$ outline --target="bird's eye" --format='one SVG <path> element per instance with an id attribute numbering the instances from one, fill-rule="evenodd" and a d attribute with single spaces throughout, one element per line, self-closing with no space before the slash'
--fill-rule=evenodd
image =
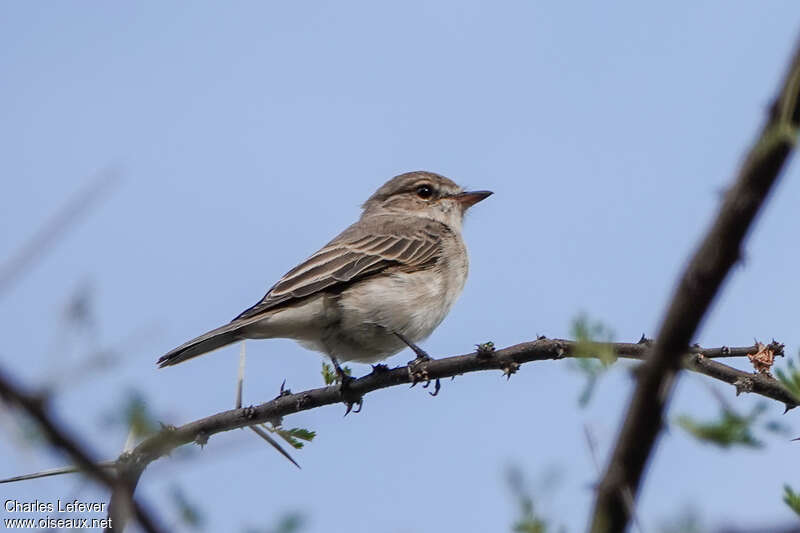
<path id="1" fill-rule="evenodd" d="M 430 185 L 424 184 L 423 185 L 419 185 L 416 189 L 417 196 L 423 199 L 429 199 L 433 194 L 433 189 Z"/>

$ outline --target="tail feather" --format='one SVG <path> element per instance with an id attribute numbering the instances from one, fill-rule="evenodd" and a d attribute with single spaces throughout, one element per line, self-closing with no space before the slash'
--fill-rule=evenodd
<path id="1" fill-rule="evenodd" d="M 189 359 L 215 350 L 228 345 L 244 338 L 241 334 L 241 330 L 249 322 L 232 322 L 208 332 L 172 350 L 158 359 L 157 364 L 159 368 L 174 365 Z"/>

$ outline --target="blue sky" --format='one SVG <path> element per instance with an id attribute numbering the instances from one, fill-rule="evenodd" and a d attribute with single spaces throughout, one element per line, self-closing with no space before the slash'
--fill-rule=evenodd
<path id="1" fill-rule="evenodd" d="M 1 298 L 0 362 L 32 386 L 65 374 L 89 347 L 63 341 L 63 306 L 79 286 L 91 285 L 100 341 L 125 353 L 123 363 L 91 379 L 69 380 L 55 398 L 55 407 L 106 458 L 119 454 L 126 430 L 101 422 L 135 389 L 161 421 L 179 424 L 232 407 L 238 350 L 235 346 L 174 368 L 156 371 L 154 359 L 185 340 L 227 321 L 256 301 L 277 278 L 359 216 L 359 205 L 386 179 L 407 170 L 428 169 L 496 195 L 472 209 L 465 226 L 472 270 L 461 300 L 424 346 L 433 356 L 463 353 L 487 339 L 502 347 L 537 336 L 567 337 L 571 321 L 582 312 L 607 324 L 623 342 L 654 334 L 679 270 L 711 218 L 779 83 L 797 34 L 800 9 L 795 2 L 563 3 L 526 2 L 282 3 L 87 3 L 4 3 L 0 8 L 0 80 L 3 208 L 0 212 L 0 257 L 8 257 L 95 172 L 113 165 L 124 175 L 122 185 Z M 160 460 L 143 477 L 139 492 L 169 518 L 168 493 L 176 483 L 208 511 L 210 531 L 240 531 L 244 525 L 268 525 L 287 510 L 307 513 L 309 532 L 503 531 L 517 512 L 504 481 L 505 467 L 517 464 L 533 482 L 555 468 L 558 487 L 536 492 L 537 508 L 570 531 L 583 531 L 598 475 L 583 433 L 590 426 L 603 463 L 632 388 L 628 372 L 621 366 L 603 378 L 587 410 L 576 405 L 584 381 L 567 361 L 527 365 L 507 383 L 497 372 L 466 376 L 444 384 L 440 397 L 398 387 L 368 396 L 362 413 L 342 419 L 343 406 L 327 407 L 288 418 L 285 425 L 313 428 L 320 436 L 295 456 L 304 468 L 298 472 L 248 431 L 220 435 L 190 461 Z M 783 482 L 799 484 L 796 443 L 765 435 L 765 449 L 725 451 L 699 444 L 674 427 L 663 436 L 648 474 L 638 513 L 649 531 L 687 507 L 698 508 L 708 524 L 757 524 L 792 519 L 780 498 Z M 798 352 L 796 212 L 800 175 L 793 161 L 746 244 L 746 263 L 737 267 L 696 338 L 703 345 L 742 345 L 776 337 L 794 358 Z M 284 378 L 294 391 L 320 385 L 319 357 L 286 340 L 249 342 L 245 402 L 257 404 L 274 396 Z M 719 411 L 713 388 L 745 413 L 754 402 L 693 374 L 681 379 L 670 413 L 711 417 Z M 99 498 L 103 493 L 73 476 L 0 487 L 2 499 Z M 23 449 L 5 417 L 0 448 L 0 476 L 61 465 L 63 458 Z M 794 412 L 780 419 L 800 432 Z M 412 357 L 404 352 L 389 361 L 399 365 Z M 778 417 L 782 407 L 770 404 L 768 417 Z"/>

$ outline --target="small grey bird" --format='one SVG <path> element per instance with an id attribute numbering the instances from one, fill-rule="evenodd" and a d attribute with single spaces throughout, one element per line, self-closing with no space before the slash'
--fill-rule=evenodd
<path id="1" fill-rule="evenodd" d="M 341 377 L 340 361 L 371 363 L 387 358 L 408 346 L 421 358 L 428 357 L 415 343 L 427 338 L 445 317 L 462 291 L 468 271 L 468 256 L 461 234 L 464 213 L 469 207 L 491 195 L 490 191 L 467 192 L 448 178 L 431 172 L 417 171 L 396 176 L 379 188 L 364 204 L 361 218 L 313 255 L 283 276 L 257 304 L 244 311 L 230 323 L 208 332 L 174 349 L 157 360 L 159 367 L 173 365 L 243 339 L 290 338 L 304 346 L 329 356 Z"/>

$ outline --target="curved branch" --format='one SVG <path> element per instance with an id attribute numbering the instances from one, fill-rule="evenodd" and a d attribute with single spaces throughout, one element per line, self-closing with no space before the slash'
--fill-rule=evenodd
<path id="1" fill-rule="evenodd" d="M 591 527 L 592 533 L 621 532 L 627 528 L 644 469 L 663 424 L 663 412 L 674 387 L 682 356 L 731 268 L 741 257 L 740 247 L 755 217 L 765 201 L 796 141 L 800 120 L 800 46 L 798 46 L 780 92 L 772 107 L 767 121 L 740 170 L 737 180 L 727 194 L 715 221 L 684 271 L 661 326 L 651 356 L 643 367 L 607 469 L 598 487 Z"/>
<path id="2" fill-rule="evenodd" d="M 100 465 L 91 456 L 65 428 L 61 427 L 46 411 L 43 399 L 33 394 L 24 391 L 15 384 L 13 380 L 0 370 L 0 398 L 8 404 L 16 407 L 23 411 L 36 421 L 44 434 L 54 448 L 64 451 L 86 475 L 107 486 L 117 496 L 118 500 L 124 500 L 127 508 L 141 525 L 144 530 L 153 533 L 160 531 L 148 514 L 133 498 L 133 486 L 115 475 L 104 465 Z"/>

